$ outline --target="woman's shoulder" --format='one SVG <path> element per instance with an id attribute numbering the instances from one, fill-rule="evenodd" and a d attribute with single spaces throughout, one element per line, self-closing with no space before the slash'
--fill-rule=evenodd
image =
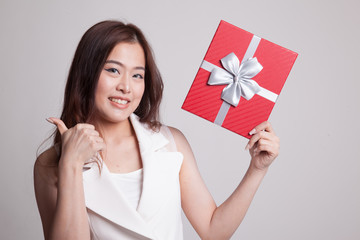
<path id="1" fill-rule="evenodd" d="M 55 146 L 53 146 L 41 153 L 37 158 L 34 165 L 34 178 L 37 179 L 44 180 L 48 182 L 53 184 L 56 183 L 57 179 L 58 163 L 58 154 L 56 149 Z"/>
<path id="2" fill-rule="evenodd" d="M 171 134 L 174 140 L 178 150 L 179 150 L 190 147 L 189 146 L 189 144 L 185 136 L 180 130 L 176 128 L 171 126 L 167 126 L 163 125 L 162 128 L 166 127 Z"/>
<path id="3" fill-rule="evenodd" d="M 184 134 L 178 129 L 174 127 L 170 126 L 163 125 L 162 127 L 165 127 L 169 129 L 171 133 L 174 137 L 175 138 L 179 140 L 182 138 L 185 138 Z"/>
<path id="4" fill-rule="evenodd" d="M 52 146 L 40 154 L 37 158 L 35 164 L 35 166 L 40 167 L 52 167 L 56 166 L 57 168 L 58 158 L 58 153 L 56 149 L 56 146 Z"/>

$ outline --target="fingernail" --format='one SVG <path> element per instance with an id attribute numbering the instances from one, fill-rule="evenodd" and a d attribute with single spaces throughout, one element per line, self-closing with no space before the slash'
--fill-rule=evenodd
<path id="1" fill-rule="evenodd" d="M 53 120 L 49 119 L 51 118 L 46 118 L 46 122 L 47 121 L 50 123 L 54 124 Z"/>
<path id="2" fill-rule="evenodd" d="M 249 132 L 249 135 L 254 135 L 256 133 L 256 129 L 255 128 L 253 129 Z"/>
<path id="3" fill-rule="evenodd" d="M 250 147 L 248 143 L 245 148 L 245 150 L 249 150 Z"/>

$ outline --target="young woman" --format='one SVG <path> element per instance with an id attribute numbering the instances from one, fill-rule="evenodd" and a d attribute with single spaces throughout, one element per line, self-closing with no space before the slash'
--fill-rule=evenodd
<path id="1" fill-rule="evenodd" d="M 115 21 L 104 21 L 93 26 L 83 36 L 76 51 L 70 70 L 65 91 L 63 111 L 60 119 L 51 118 L 47 120 L 57 126 L 54 141 L 54 146 L 42 153 L 36 161 L 34 168 L 35 193 L 43 227 L 45 239 L 161 239 L 166 240 L 183 239 L 181 216 L 181 207 L 201 239 L 229 239 L 242 221 L 255 193 L 269 166 L 279 153 L 279 141 L 269 122 L 264 122 L 251 131 L 252 137 L 246 147 L 250 151 L 251 161 L 249 168 L 240 184 L 223 204 L 217 207 L 200 175 L 191 148 L 182 133 L 177 129 L 160 124 L 158 116 L 163 87 L 162 79 L 155 64 L 151 50 L 142 33 L 136 26 Z"/>

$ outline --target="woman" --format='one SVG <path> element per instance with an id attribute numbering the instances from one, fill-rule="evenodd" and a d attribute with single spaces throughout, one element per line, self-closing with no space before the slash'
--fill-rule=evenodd
<path id="1" fill-rule="evenodd" d="M 158 118 L 159 106 L 162 95 L 163 83 L 154 61 L 149 45 L 141 32 L 136 26 L 115 21 L 104 21 L 93 26 L 83 36 L 76 51 L 66 85 L 63 111 L 60 119 L 50 117 L 48 121 L 56 125 L 57 129 L 53 147 L 42 153 L 38 158 L 34 167 L 34 180 L 36 197 L 46 239 L 182 239 L 181 207 L 192 225 L 202 239 L 229 239 L 242 221 L 255 193 L 269 166 L 278 154 L 279 140 L 268 122 L 264 122 L 251 131 L 252 137 L 246 147 L 250 152 L 252 158 L 249 168 L 240 184 L 226 201 L 217 207 L 200 175 L 191 149 L 186 139 L 180 131 L 160 124 Z"/>

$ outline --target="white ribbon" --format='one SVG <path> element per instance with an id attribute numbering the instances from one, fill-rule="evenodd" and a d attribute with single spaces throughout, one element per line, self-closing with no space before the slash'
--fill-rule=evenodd
<path id="1" fill-rule="evenodd" d="M 211 74 L 207 84 L 212 85 L 221 85 L 228 84 L 223 90 L 221 96 L 222 99 L 235 107 L 237 106 L 239 102 L 241 97 L 243 97 L 247 100 L 249 100 L 256 94 L 261 90 L 259 85 L 253 80 L 251 78 L 255 77 L 263 68 L 261 64 L 257 61 L 257 58 L 250 58 L 240 64 L 239 60 L 233 52 L 221 59 L 222 66 L 227 70 L 220 68 L 214 68 L 211 72 Z"/>

